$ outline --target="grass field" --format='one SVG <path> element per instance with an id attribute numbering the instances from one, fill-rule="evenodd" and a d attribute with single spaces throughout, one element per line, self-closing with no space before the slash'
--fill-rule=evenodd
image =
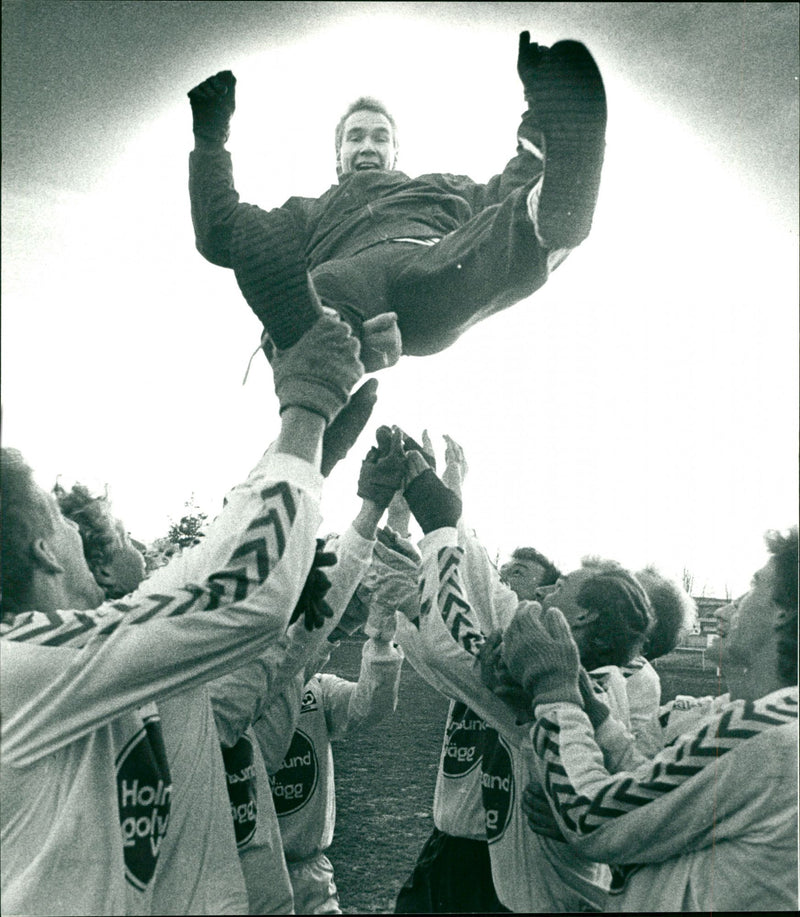
<path id="1" fill-rule="evenodd" d="M 345 913 L 392 913 L 397 892 L 414 866 L 421 847 L 433 828 L 432 801 L 448 701 L 420 678 L 410 665 L 404 665 L 396 715 L 381 725 L 334 747 L 337 799 L 337 822 L 334 840 L 328 854 L 334 866 L 342 908 Z M 659 661 L 658 669 L 662 682 L 662 702 L 672 699 L 677 693 L 694 695 L 717 694 L 726 689 L 719 686 L 714 667 L 708 666 L 703 670 L 698 659 L 671 656 Z M 328 670 L 355 681 L 360 667 L 361 643 L 356 640 L 344 642 L 334 654 Z"/>

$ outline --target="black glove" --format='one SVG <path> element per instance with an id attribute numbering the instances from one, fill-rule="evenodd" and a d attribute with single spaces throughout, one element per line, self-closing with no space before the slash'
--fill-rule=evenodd
<path id="1" fill-rule="evenodd" d="M 552 811 L 545 792 L 538 783 L 530 782 L 523 792 L 521 803 L 522 810 L 527 817 L 530 829 L 540 835 L 556 841 L 565 842 L 566 840 Z"/>
<path id="2" fill-rule="evenodd" d="M 235 109 L 235 89 L 236 79 L 231 71 L 221 71 L 190 90 L 188 94 L 193 116 L 193 133 L 199 138 L 213 142 L 225 143 L 229 135 L 230 119 Z"/>
<path id="3" fill-rule="evenodd" d="M 436 458 L 432 451 L 428 450 L 415 441 L 413 438 L 403 431 L 402 434 L 404 447 L 407 452 L 411 451 L 415 451 L 419 452 L 434 471 L 436 470 Z"/>
<path id="4" fill-rule="evenodd" d="M 395 494 L 402 489 L 405 476 L 406 464 L 402 441 L 402 434 L 399 428 L 391 429 L 383 425 L 378 430 L 376 436 L 378 446 L 370 449 L 362 464 L 358 482 L 357 494 L 363 499 L 370 500 L 383 510 L 387 508 Z"/>
<path id="5" fill-rule="evenodd" d="M 313 562 L 300 596 L 290 619 L 290 625 L 304 615 L 304 625 L 308 632 L 322 626 L 326 619 L 333 616 L 333 612 L 325 600 L 325 596 L 331 585 L 330 581 L 321 568 L 334 565 L 337 561 L 336 554 L 324 551 L 325 541 L 318 538 Z"/>
<path id="6" fill-rule="evenodd" d="M 527 30 L 520 33 L 517 66 L 518 74 L 523 84 L 527 99 L 533 86 L 540 78 L 548 56 L 549 48 L 530 42 L 530 34 Z"/>
<path id="7" fill-rule="evenodd" d="M 432 469 L 428 468 L 413 478 L 404 491 L 404 496 L 414 516 L 425 534 L 442 527 L 455 527 L 461 515 L 462 509 L 462 500 L 445 486 Z"/>
<path id="8" fill-rule="evenodd" d="M 327 428 L 323 437 L 321 473 L 326 478 L 338 462 L 344 458 L 356 441 L 366 425 L 376 404 L 378 381 L 370 378 L 351 395 L 347 403 L 336 416 Z"/>

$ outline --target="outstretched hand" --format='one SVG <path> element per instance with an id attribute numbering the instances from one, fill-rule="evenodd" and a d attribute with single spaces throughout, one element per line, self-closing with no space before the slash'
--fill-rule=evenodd
<path id="1" fill-rule="evenodd" d="M 443 482 L 458 495 L 462 496 L 462 486 L 468 472 L 468 467 L 463 448 L 453 439 L 445 433 L 444 438 L 446 444 L 445 455 L 445 467 L 442 477 Z"/>
<path id="2" fill-rule="evenodd" d="M 235 91 L 236 79 L 231 71 L 221 71 L 193 88 L 188 93 L 193 116 L 193 130 L 195 135 L 202 139 L 217 143 L 223 143 L 228 139 L 230 119 L 235 109 Z"/>
<path id="3" fill-rule="evenodd" d="M 380 426 L 376 433 L 377 446 L 371 447 L 362 463 L 359 476 L 357 494 L 363 499 L 370 500 L 382 510 L 387 508 L 395 494 L 403 488 L 406 471 L 406 459 L 403 449 L 401 431 L 396 427 Z"/>
<path id="4" fill-rule="evenodd" d="M 374 372 L 395 365 L 398 361 L 402 353 L 402 343 L 401 336 L 397 323 L 397 314 L 393 312 L 380 314 L 363 322 L 361 329 L 361 358 L 367 372 Z"/>
<path id="5" fill-rule="evenodd" d="M 537 601 L 522 601 L 504 634 L 503 655 L 512 677 L 523 686 L 528 694 L 533 696 L 534 703 L 564 701 L 583 706 L 578 685 L 580 662 L 579 653 L 568 624 L 558 608 L 543 609 Z"/>
<path id="6" fill-rule="evenodd" d="M 321 473 L 326 478 L 338 462 L 345 457 L 364 429 L 371 415 L 377 401 L 378 380 L 370 378 L 351 394 L 347 403 L 328 426 L 323 437 Z"/>

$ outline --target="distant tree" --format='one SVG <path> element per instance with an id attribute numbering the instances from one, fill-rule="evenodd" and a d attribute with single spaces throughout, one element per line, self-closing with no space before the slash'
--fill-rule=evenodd
<path id="1" fill-rule="evenodd" d="M 684 566 L 682 574 L 682 584 L 685 591 L 688 595 L 693 596 L 694 576 L 688 568 Z"/>
<path id="2" fill-rule="evenodd" d="M 207 522 L 207 514 L 199 509 L 195 501 L 193 492 L 188 500 L 183 504 L 188 511 L 177 523 L 170 519 L 170 526 L 167 537 L 168 541 L 181 549 L 198 544 L 205 533 L 203 530 Z"/>

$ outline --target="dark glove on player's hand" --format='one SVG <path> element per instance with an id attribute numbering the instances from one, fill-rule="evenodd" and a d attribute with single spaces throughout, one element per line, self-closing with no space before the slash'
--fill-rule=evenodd
<path id="1" fill-rule="evenodd" d="M 429 440 L 426 447 L 419 444 L 409 435 L 402 430 L 403 444 L 406 452 L 415 451 L 419 452 L 434 471 L 436 470 L 436 458 Z"/>
<path id="2" fill-rule="evenodd" d="M 504 633 L 503 642 L 503 655 L 510 674 L 534 699 L 535 704 L 563 701 L 583 705 L 578 685 L 580 662 L 578 651 L 569 626 L 558 608 L 543 609 L 538 602 L 522 601 Z"/>
<path id="3" fill-rule="evenodd" d="M 522 809 L 527 818 L 530 829 L 541 836 L 562 842 L 567 841 L 552 811 L 545 792 L 538 783 L 530 782 L 523 792 L 521 804 Z"/>
<path id="4" fill-rule="evenodd" d="M 217 143 L 223 143 L 227 141 L 229 134 L 230 119 L 235 109 L 235 89 L 236 79 L 231 71 L 221 71 L 202 82 L 188 92 L 193 118 L 193 133 L 199 138 Z"/>
<path id="5" fill-rule="evenodd" d="M 318 538 L 313 562 L 300 596 L 290 619 L 290 625 L 303 616 L 305 629 L 311 631 L 322 626 L 326 619 L 333 616 L 333 612 L 325 600 L 325 596 L 331 585 L 330 581 L 321 568 L 334 565 L 337 561 L 336 554 L 324 551 L 325 541 Z"/>
<path id="6" fill-rule="evenodd" d="M 338 462 L 343 459 L 356 441 L 366 425 L 376 404 L 378 383 L 377 379 L 369 379 L 355 391 L 351 395 L 347 403 L 326 429 L 323 439 L 321 470 L 322 476 L 327 477 Z"/>
<path id="7" fill-rule="evenodd" d="M 442 527 L 456 527 L 462 511 L 462 500 L 445 486 L 432 469 L 428 468 L 414 477 L 404 490 L 404 496 L 415 518 L 425 534 Z"/>
<path id="8" fill-rule="evenodd" d="M 402 434 L 398 427 L 393 429 L 383 426 L 378 429 L 376 436 L 378 446 L 370 449 L 362 464 L 358 482 L 357 494 L 363 499 L 370 500 L 383 510 L 387 508 L 395 494 L 402 488 L 405 476 L 406 464 L 402 443 Z"/>
<path id="9" fill-rule="evenodd" d="M 549 49 L 530 41 L 530 34 L 527 30 L 520 33 L 517 66 L 517 71 L 525 89 L 526 96 L 532 86 L 539 78 Z"/>

